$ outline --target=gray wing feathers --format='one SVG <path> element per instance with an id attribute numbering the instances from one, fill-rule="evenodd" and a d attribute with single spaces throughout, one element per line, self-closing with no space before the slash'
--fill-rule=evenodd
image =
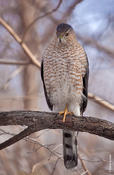
<path id="1" fill-rule="evenodd" d="M 89 71 L 89 65 L 87 56 L 86 55 L 87 63 L 86 72 L 83 78 L 83 95 L 84 95 L 81 105 L 81 110 L 80 108 L 81 113 L 82 115 L 85 110 L 87 105 L 88 99 L 88 85 Z"/>
<path id="2" fill-rule="evenodd" d="M 43 73 L 44 70 L 43 65 L 43 61 L 42 59 L 41 68 L 41 76 L 43 84 L 45 96 L 48 106 L 50 109 L 51 110 L 53 110 L 53 105 L 51 103 L 47 93 L 44 79 L 44 71 Z"/>

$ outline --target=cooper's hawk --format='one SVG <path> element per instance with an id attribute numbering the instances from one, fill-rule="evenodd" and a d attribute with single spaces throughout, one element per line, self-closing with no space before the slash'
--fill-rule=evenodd
<path id="1" fill-rule="evenodd" d="M 75 33 L 73 29 L 70 25 L 62 23 L 58 25 L 56 30 L 56 34 L 53 39 L 50 43 L 47 48 L 44 52 L 43 57 L 41 69 L 41 73 L 44 89 L 46 100 L 48 105 L 50 109 L 57 112 L 64 111 L 64 116 L 63 121 L 65 121 L 65 118 L 68 112 L 72 112 L 74 115 L 79 116 L 83 114 L 87 105 L 88 83 L 88 62 L 86 54 L 84 50 L 81 45 L 77 41 Z M 72 168 L 76 166 L 78 158 L 77 153 L 77 140 L 73 131 L 65 130 L 63 132 L 63 147 L 64 163 L 66 168 Z"/>

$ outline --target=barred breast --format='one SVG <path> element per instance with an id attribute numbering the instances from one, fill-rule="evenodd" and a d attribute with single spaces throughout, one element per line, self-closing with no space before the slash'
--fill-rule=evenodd
<path id="1" fill-rule="evenodd" d="M 63 110 L 66 104 L 69 104 L 69 108 L 73 108 L 72 104 L 77 104 L 81 103 L 83 87 L 83 80 L 82 82 L 83 75 L 85 71 L 86 65 L 86 59 L 85 53 L 82 47 L 77 43 L 69 46 L 70 45 L 61 45 L 61 43 L 55 42 L 55 40 L 54 39 L 46 50 L 43 57 L 44 61 L 44 77 L 47 94 L 52 104 L 60 110 Z M 74 109 L 68 109 L 72 111 Z"/>

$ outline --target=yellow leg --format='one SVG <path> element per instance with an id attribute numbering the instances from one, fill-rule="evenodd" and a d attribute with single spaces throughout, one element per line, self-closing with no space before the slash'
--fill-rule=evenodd
<path id="1" fill-rule="evenodd" d="M 60 111 L 59 113 L 60 115 L 64 114 L 63 121 L 64 122 L 65 122 L 66 116 L 67 114 L 71 114 L 71 112 L 68 112 L 68 109 L 66 104 L 64 111 Z"/>
<path id="2" fill-rule="evenodd" d="M 65 123 L 66 116 L 68 113 L 67 105 L 66 104 L 64 111 L 63 123 L 64 121 Z"/>
<path id="3" fill-rule="evenodd" d="M 59 114 L 59 115 L 63 115 L 64 113 L 64 111 L 60 111 Z"/>

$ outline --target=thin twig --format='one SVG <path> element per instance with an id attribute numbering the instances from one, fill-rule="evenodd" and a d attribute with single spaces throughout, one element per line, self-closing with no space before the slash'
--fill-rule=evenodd
<path id="1" fill-rule="evenodd" d="M 78 39 L 82 41 L 84 45 L 88 46 L 87 45 L 93 46 L 101 52 L 101 51 L 108 56 L 112 57 L 113 59 L 114 55 L 114 51 L 109 49 L 106 45 L 106 47 L 102 45 L 102 44 L 98 42 L 100 40 L 96 41 L 95 39 L 91 38 L 86 38 L 84 35 L 84 37 L 81 35 L 77 34 Z"/>
<path id="2" fill-rule="evenodd" d="M 47 12 L 43 15 L 39 16 L 32 21 L 29 25 L 25 31 L 23 35 L 22 42 L 23 43 L 27 34 L 27 33 L 34 24 L 35 22 L 47 16 L 48 16 L 57 11 L 57 10 L 60 6 L 62 2 L 62 0 L 59 0 L 59 1 L 56 7 L 50 11 Z"/>
<path id="3" fill-rule="evenodd" d="M 59 162 L 60 158 L 57 158 L 57 159 L 53 168 L 51 175 L 54 175 L 55 170 L 58 162 Z"/>
<path id="4" fill-rule="evenodd" d="M 33 175 L 37 174 L 37 173 L 40 169 L 42 166 L 47 165 L 48 162 L 48 164 L 55 161 L 56 161 L 57 158 L 53 156 L 53 158 L 49 160 L 47 159 L 49 158 L 46 158 L 42 160 L 34 165 L 33 164 L 32 171 Z"/>
<path id="5" fill-rule="evenodd" d="M 9 77 L 5 83 L 0 89 L 7 89 L 10 81 L 16 76 L 24 70 L 24 68 L 25 67 L 21 66 L 19 67 L 11 73 Z"/>
<path id="6" fill-rule="evenodd" d="M 16 60 L 12 61 L 14 60 L 5 59 L 1 58 L 3 59 L 0 58 L 0 64 L 13 65 L 24 65 L 33 64 L 29 61 L 30 62 L 26 61 L 14 61 Z"/>
<path id="7" fill-rule="evenodd" d="M 87 175 L 92 175 L 88 169 L 87 168 L 84 162 L 84 160 L 82 160 L 81 156 L 80 158 L 80 154 L 78 154 L 78 156 L 80 160 L 82 166 Z"/>
<path id="8" fill-rule="evenodd" d="M 51 155 L 55 156 L 62 160 L 64 159 L 57 153 L 57 152 L 52 150 L 52 149 L 49 148 L 49 146 L 44 145 L 39 142 L 35 140 L 30 137 L 27 137 L 23 139 L 25 140 L 32 143 L 37 144 L 41 147 L 42 147 L 48 151 L 49 151 L 50 155 L 48 158 L 49 161 L 51 159 Z"/>
<path id="9" fill-rule="evenodd" d="M 88 96 L 91 100 L 92 99 L 96 102 L 109 109 L 113 111 L 114 111 L 114 105 L 113 105 L 105 100 L 99 97 L 94 95 L 95 94 L 89 93 L 88 92 Z"/>
<path id="10" fill-rule="evenodd" d="M 37 144 L 41 147 L 39 148 L 44 148 L 45 149 L 52 155 L 62 160 L 64 159 L 58 154 L 57 153 L 57 152 L 49 148 L 49 146 L 42 144 L 39 142 L 35 140 L 29 136 L 22 139 L 23 140 L 30 142 L 34 144 Z M 11 136 L 15 136 L 16 134 L 8 132 L 4 131 L 6 130 L 1 129 L 0 130 L 2 133 L 2 134 L 6 134 Z M 50 157 L 47 159 L 50 160 Z"/>
<path id="11" fill-rule="evenodd" d="M 15 135 L 6 141 L 0 144 L 0 148 L 1 150 L 19 141 L 20 140 L 21 140 L 25 137 L 33 133 L 34 132 L 36 131 L 31 132 L 31 129 L 29 127 L 23 130 L 23 131 L 16 135 Z"/>
<path id="12" fill-rule="evenodd" d="M 23 44 L 21 39 L 13 29 L 0 17 L 0 23 L 4 26 L 5 30 L 6 28 L 7 30 L 13 37 L 21 46 L 26 54 L 35 65 L 39 68 L 40 68 L 40 62 L 37 60 L 28 47 L 24 42 Z"/>

